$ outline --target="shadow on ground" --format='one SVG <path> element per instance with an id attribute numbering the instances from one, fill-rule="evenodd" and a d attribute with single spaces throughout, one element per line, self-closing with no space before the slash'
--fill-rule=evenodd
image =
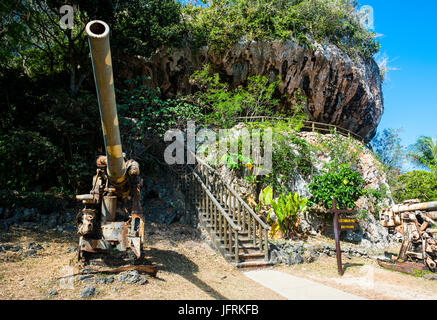
<path id="1" fill-rule="evenodd" d="M 192 283 L 212 298 L 222 300 L 228 299 L 195 275 L 199 270 L 198 265 L 184 255 L 175 251 L 158 249 L 152 247 L 145 251 L 145 265 L 155 265 L 158 269 L 158 273 L 157 280 L 166 281 L 159 278 L 159 272 L 163 271 L 176 274 L 181 276 Z M 59 233 L 42 227 L 38 230 L 31 230 L 21 227 L 13 227 L 6 233 L 0 233 L 0 242 L 4 243 L 19 244 L 24 250 L 19 252 L 27 251 L 26 244 L 30 242 L 34 242 L 42 244 L 46 242 L 59 244 L 70 247 L 77 247 L 78 241 L 78 236 L 73 233 Z M 26 258 L 22 255 L 16 258 L 19 260 Z"/>
<path id="2" fill-rule="evenodd" d="M 159 275 L 159 271 L 163 271 L 178 274 L 195 285 L 200 289 L 213 298 L 220 300 L 229 300 L 200 279 L 195 275 L 199 270 L 198 266 L 184 255 L 174 251 L 152 248 L 146 251 L 146 259 L 149 264 L 152 264 L 158 267 L 158 277 Z"/>
<path id="3" fill-rule="evenodd" d="M 348 268 L 358 267 L 362 267 L 365 265 L 362 263 L 345 263 L 343 266 L 343 271 L 346 272 Z"/>

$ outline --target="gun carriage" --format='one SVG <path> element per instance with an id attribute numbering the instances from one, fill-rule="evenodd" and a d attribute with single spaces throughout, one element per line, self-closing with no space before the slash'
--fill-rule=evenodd
<path id="1" fill-rule="evenodd" d="M 383 227 L 395 229 L 403 236 L 401 248 L 396 261 L 393 263 L 397 265 L 396 270 L 412 273 L 411 268 L 436 272 L 437 260 L 437 202 L 430 202 L 420 203 L 419 200 L 408 200 L 402 204 L 392 206 L 382 211 L 380 215 L 380 222 Z M 389 267 L 391 266 L 379 260 L 380 266 Z"/>

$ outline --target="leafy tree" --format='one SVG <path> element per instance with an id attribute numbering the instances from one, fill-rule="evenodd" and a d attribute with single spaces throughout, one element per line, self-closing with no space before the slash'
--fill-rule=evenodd
<path id="1" fill-rule="evenodd" d="M 311 150 L 311 146 L 305 140 L 294 135 L 284 135 L 281 133 L 277 133 L 273 135 L 272 160 L 272 170 L 270 174 L 262 177 L 260 179 L 264 184 L 271 185 L 276 190 L 286 192 L 290 189 L 294 189 L 289 185 L 295 181 L 296 174 L 300 174 L 304 176 L 309 176 L 313 169 Z"/>
<path id="2" fill-rule="evenodd" d="M 0 173 L 1 187 L 19 190 L 48 189 L 54 187 L 71 192 L 88 192 L 90 179 L 94 170 L 96 152 L 103 153 L 104 149 L 88 46 L 84 31 L 85 25 L 89 20 L 98 19 L 106 21 L 111 28 L 111 43 L 115 70 L 125 53 L 147 56 L 160 46 L 171 43 L 176 44 L 177 34 L 184 25 L 181 19 L 180 4 L 170 0 L 140 0 L 136 1 L 110 0 L 89 1 L 85 0 L 73 0 L 68 2 L 74 9 L 74 28 L 63 30 L 59 24 L 62 14 L 58 11 L 65 1 L 61 0 L 6 0 L 0 2 L 0 86 L 1 106 L 0 127 L 1 164 Z M 157 124 L 167 123 L 172 119 L 184 119 L 181 115 L 189 117 L 196 112 L 182 100 L 175 100 L 166 105 L 164 119 Z M 16 168 L 19 172 L 10 169 L 15 159 L 19 159 Z M 116 84 L 123 88 L 123 83 L 116 80 Z"/>
<path id="3" fill-rule="evenodd" d="M 67 73 L 68 77 L 70 93 L 72 97 L 76 97 L 82 85 L 86 79 L 92 80 L 92 74 L 88 56 L 89 50 L 84 31 L 86 23 L 94 19 L 105 20 L 110 26 L 112 31 L 111 38 L 111 44 L 118 50 L 113 50 L 114 65 L 122 53 L 137 54 L 147 57 L 159 47 L 170 43 L 175 47 L 180 41 L 184 25 L 181 20 L 181 5 L 173 0 L 102 0 L 96 1 L 72 0 L 67 3 L 74 8 L 74 29 L 62 29 L 59 22 L 61 17 L 59 10 L 66 2 L 62 0 L 3 0 L 0 5 L 0 30 L 2 30 L 0 41 L 0 57 L 2 64 L 11 68 L 16 67 L 22 67 L 27 75 L 31 77 L 43 74 Z"/>
<path id="4" fill-rule="evenodd" d="M 420 166 L 424 167 L 429 168 L 433 165 L 437 165 L 437 140 L 430 137 L 421 136 L 414 145 L 411 145 L 409 155 L 413 162 Z"/>
<path id="5" fill-rule="evenodd" d="M 33 131 L 15 130 L 6 135 L 0 136 L 0 157 L 2 160 L 0 163 L 0 189 L 17 189 L 26 192 L 29 185 L 40 183 L 52 175 L 51 170 L 54 163 L 59 160 L 59 156 L 57 148 L 46 138 L 40 135 L 40 133 Z"/>
<path id="6" fill-rule="evenodd" d="M 199 46 L 207 45 L 215 52 L 220 53 L 232 46 L 243 38 L 247 40 L 287 40 L 292 39 L 303 45 L 309 46 L 315 40 L 321 43 L 330 42 L 354 57 L 359 56 L 370 58 L 379 50 L 380 46 L 374 34 L 366 30 L 361 26 L 355 11 L 357 5 L 356 1 L 340 0 L 206 0 L 204 5 L 186 5 L 184 9 L 185 13 L 189 18 L 188 25 L 192 39 Z"/>
<path id="7" fill-rule="evenodd" d="M 371 142 L 371 145 L 379 160 L 383 164 L 390 168 L 401 169 L 403 161 L 405 157 L 405 152 L 404 148 L 401 144 L 401 139 L 399 136 L 400 129 L 396 129 L 388 128 L 390 129 L 385 129 L 377 134 Z"/>
<path id="8" fill-rule="evenodd" d="M 429 171 L 414 171 L 406 173 L 402 175 L 398 178 L 398 182 L 392 189 L 393 197 L 396 202 L 401 203 L 406 200 L 413 199 L 418 199 L 423 202 L 432 201 L 437 201 L 437 166 L 431 166 Z"/>
<path id="9" fill-rule="evenodd" d="M 157 48 L 166 45 L 173 47 L 179 46 L 182 42 L 185 31 L 185 24 L 182 18 L 181 5 L 178 1 L 172 0 L 117 0 L 114 15 L 114 38 L 113 42 L 120 52 L 131 55 L 140 55 L 146 57 L 155 52 Z"/>
<path id="10" fill-rule="evenodd" d="M 272 114 L 273 110 L 279 106 L 279 99 L 275 98 L 275 94 L 280 82 L 279 80 L 271 81 L 266 77 L 257 75 L 249 77 L 247 81 L 247 86 L 241 86 L 237 88 L 232 88 L 226 83 L 222 82 L 218 73 L 213 73 L 210 65 L 206 64 L 202 69 L 195 72 L 191 78 L 192 83 L 200 89 L 190 98 L 194 103 L 203 106 L 207 115 L 206 122 L 214 122 L 219 125 L 224 126 L 231 126 L 235 121 L 234 117 L 241 116 L 247 116 L 251 117 L 261 115 L 267 115 Z"/>
<path id="11" fill-rule="evenodd" d="M 22 67 L 25 73 L 31 77 L 38 75 L 64 72 L 68 74 L 70 94 L 76 97 L 84 80 L 90 73 L 88 58 L 88 49 L 84 34 L 84 25 L 89 19 L 88 14 L 82 10 L 75 10 L 74 17 L 75 28 L 71 29 L 62 29 L 59 22 L 61 17 L 59 10 L 65 3 L 59 0 L 4 0 L 0 5 L 0 12 L 1 16 L 0 27 L 2 31 L 0 55 L 3 64 L 9 68 Z M 82 1 L 73 0 L 69 4 L 77 8 Z"/>
<path id="12" fill-rule="evenodd" d="M 132 89 L 127 89 L 117 90 L 119 103 L 118 107 L 120 118 L 120 127 L 122 139 L 128 148 L 132 147 L 131 142 L 134 143 L 144 141 L 146 137 L 148 140 L 161 139 L 166 130 L 177 128 L 184 128 L 188 120 L 197 120 L 202 118 L 200 108 L 189 103 L 182 98 L 172 99 L 162 99 L 159 88 L 155 89 L 143 83 L 149 79 L 142 77 L 124 81 Z"/>

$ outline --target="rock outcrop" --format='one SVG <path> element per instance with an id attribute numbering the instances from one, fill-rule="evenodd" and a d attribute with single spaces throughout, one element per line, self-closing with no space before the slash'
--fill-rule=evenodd
<path id="1" fill-rule="evenodd" d="M 353 169 L 357 170 L 364 180 L 364 189 L 387 190 L 387 194 L 383 197 L 382 202 L 378 205 L 376 200 L 369 196 L 363 196 L 356 203 L 356 209 L 362 216 L 359 220 L 359 227 L 357 231 L 349 231 L 342 233 L 342 239 L 366 248 L 381 249 L 386 248 L 398 241 L 397 234 L 390 234 L 386 228 L 382 227 L 377 218 L 380 209 L 394 204 L 389 191 L 387 179 L 379 163 L 374 157 L 371 151 L 363 147 L 359 141 L 350 142 L 361 150 L 357 162 L 351 164 Z M 333 236 L 332 218 L 327 218 L 327 210 L 318 206 L 300 216 L 299 232 L 315 236 L 320 235 L 331 237 Z M 283 181 L 292 192 L 297 192 L 300 196 L 307 197 L 311 196 L 308 189 L 308 184 L 313 181 L 313 176 L 321 173 L 325 165 L 332 160 L 328 152 L 317 148 L 311 151 L 312 166 L 314 170 L 312 175 L 303 178 L 300 172 L 296 171 L 292 181 Z M 216 168 L 226 183 L 232 185 L 235 190 L 246 199 L 258 199 L 258 190 L 251 184 L 247 183 L 243 176 L 222 163 Z M 314 146 L 321 146 L 321 142 L 329 140 L 337 141 L 334 135 L 329 134 L 321 136 L 311 132 L 300 132 L 294 134 Z M 349 141 L 346 137 L 338 136 L 340 140 Z"/>
<path id="2" fill-rule="evenodd" d="M 161 48 L 149 59 L 137 57 L 126 58 L 120 74 L 124 77 L 142 75 L 150 77 L 153 85 L 159 87 L 165 93 L 170 96 L 179 91 L 186 93 L 192 90 L 189 78 L 193 71 L 201 68 L 204 63 L 210 63 L 215 71 L 219 72 L 223 78 L 234 86 L 243 85 L 250 75 L 264 75 L 274 79 L 279 76 L 281 80 L 280 93 L 292 96 L 298 88 L 304 93 L 308 100 L 307 112 L 309 120 L 337 125 L 360 135 L 368 141 L 374 136 L 384 110 L 379 67 L 373 59 L 352 59 L 334 45 L 322 45 L 315 43 L 312 49 L 305 48 L 292 41 L 242 41 L 220 56 L 208 51 L 207 47 L 194 52 L 187 47 L 180 49 Z"/>

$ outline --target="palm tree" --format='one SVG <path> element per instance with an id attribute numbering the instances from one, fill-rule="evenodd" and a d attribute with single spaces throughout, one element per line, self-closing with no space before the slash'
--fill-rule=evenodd
<path id="1" fill-rule="evenodd" d="M 429 168 L 432 165 L 437 165 L 437 140 L 430 137 L 422 136 L 417 140 L 417 142 L 410 147 L 410 152 L 409 154 L 414 163 L 418 164 L 420 166 Z"/>

